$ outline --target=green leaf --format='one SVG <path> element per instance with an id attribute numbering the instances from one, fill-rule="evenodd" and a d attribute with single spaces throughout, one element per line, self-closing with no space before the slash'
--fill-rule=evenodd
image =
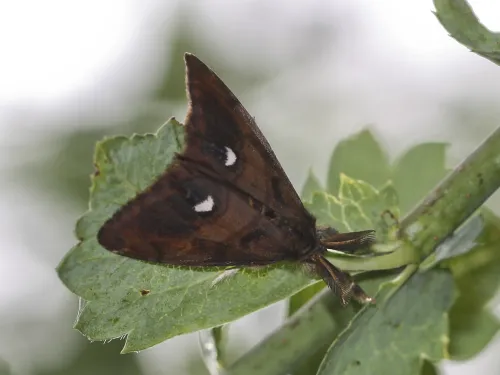
<path id="1" fill-rule="evenodd" d="M 452 37 L 472 51 L 484 57 L 500 66 L 500 33 L 492 32 L 480 23 L 469 4 L 464 0 L 434 0 L 434 4 L 436 8 L 436 15 L 439 21 Z"/>
<path id="2" fill-rule="evenodd" d="M 104 345 L 101 343 L 86 343 L 78 348 L 73 349 L 72 355 L 60 362 L 58 368 L 44 369 L 43 366 L 30 374 L 37 375 L 86 375 L 90 374 L 97 375 L 107 375 L 111 374 L 136 375 L 146 374 L 140 363 L 138 356 L 122 356 L 117 353 L 122 344 L 118 341 L 113 341 Z"/>
<path id="3" fill-rule="evenodd" d="M 398 194 L 400 211 L 404 214 L 420 201 L 446 174 L 445 162 L 446 144 L 440 143 L 426 143 L 415 146 L 409 150 L 395 162 L 394 171 L 392 177 L 394 186 Z"/>
<path id="4" fill-rule="evenodd" d="M 310 201 L 311 200 L 314 193 L 318 192 L 322 192 L 324 189 L 322 188 L 318 178 L 317 178 L 312 170 L 309 170 L 308 176 L 302 190 L 302 195 L 301 193 L 302 200 L 306 201 Z"/>
<path id="5" fill-rule="evenodd" d="M 87 301 L 79 313 L 76 328 L 91 340 L 105 340 L 128 335 L 123 352 L 135 351 L 147 348 L 173 336 L 223 324 L 290 296 L 309 284 L 311 279 L 295 267 L 283 265 L 256 270 L 245 270 L 232 277 L 230 281 L 220 281 L 215 289 L 212 284 L 222 271 L 218 269 L 190 269 L 151 264 L 116 255 L 100 247 L 96 239 L 96 234 L 102 224 L 122 205 L 148 186 L 164 171 L 176 152 L 181 149 L 183 137 L 182 128 L 174 119 L 159 129 L 157 135 L 134 136 L 130 139 L 122 137 L 111 138 L 97 144 L 95 160 L 98 172 L 94 177 L 91 191 L 90 210 L 77 223 L 76 233 L 80 241 L 64 258 L 58 268 L 59 277 L 70 290 Z M 248 291 L 248 298 L 244 297 L 241 291 Z"/>
<path id="6" fill-rule="evenodd" d="M 346 226 L 342 220 L 342 206 L 339 200 L 332 195 L 322 192 L 313 194 L 311 202 L 304 202 L 304 206 L 315 215 L 318 225 L 335 227 L 338 231 L 342 232 L 346 231 Z"/>
<path id="7" fill-rule="evenodd" d="M 422 362 L 422 366 L 421 370 L 420 375 L 439 375 L 440 373 L 439 369 L 432 363 L 427 360 L 423 360 Z"/>
<path id="8" fill-rule="evenodd" d="M 388 157 L 377 141 L 369 130 L 364 130 L 340 142 L 335 149 L 332 155 L 328 171 L 327 190 L 330 194 L 338 195 L 340 186 L 340 174 L 343 173 L 354 179 L 365 181 L 375 186 L 379 186 L 385 183 L 389 179 L 390 171 Z"/>
<path id="9" fill-rule="evenodd" d="M 355 180 L 342 173 L 340 176 L 339 198 L 341 206 L 341 216 L 342 220 L 346 225 L 349 231 L 361 230 L 374 228 L 374 222 L 378 220 L 380 215 L 384 209 L 383 204 L 384 202 L 380 199 L 378 191 L 371 185 L 361 180 Z"/>
<path id="10" fill-rule="evenodd" d="M 454 297 L 454 287 L 452 275 L 445 270 L 434 270 L 423 273 L 416 273 L 384 304 L 364 307 L 346 329 L 337 339 L 329 350 L 317 375 L 326 375 L 341 374 L 345 375 L 368 374 L 392 374 L 396 368 L 398 375 L 413 375 L 420 372 L 423 358 L 435 362 L 445 357 L 448 340 L 448 310 L 452 305 Z"/>
<path id="11" fill-rule="evenodd" d="M 288 304 L 288 316 L 292 315 L 297 311 L 313 297 L 318 293 L 323 290 L 326 286 L 325 282 L 319 281 L 319 282 L 312 284 L 305 288 L 300 291 L 291 297 Z"/>
<path id="12" fill-rule="evenodd" d="M 371 229 L 373 226 L 371 221 L 365 214 L 361 206 L 357 202 L 344 200 L 342 208 L 342 221 L 346 224 L 348 231 L 355 231 Z"/>
<path id="13" fill-rule="evenodd" d="M 312 198 L 312 202 L 306 203 L 306 207 L 317 216 L 319 225 L 329 225 L 334 227 L 341 231 L 350 230 L 360 230 L 374 227 L 374 225 L 366 215 L 364 209 L 371 213 L 376 209 L 375 219 L 379 219 L 382 211 L 384 203 L 375 188 L 364 181 L 352 179 L 344 174 L 341 174 L 340 200 L 329 194 L 325 193 L 315 193 Z M 325 284 L 320 282 L 312 285 L 302 290 L 290 298 L 288 315 L 292 315 L 315 295 L 325 287 Z M 362 200 L 363 208 L 355 200 Z M 339 214 L 342 219 L 340 224 L 337 218 Z"/>
<path id="14" fill-rule="evenodd" d="M 410 149 L 396 161 L 392 168 L 389 163 L 388 157 L 370 131 L 365 130 L 339 143 L 333 152 L 328 173 L 327 191 L 334 195 L 338 195 L 341 201 L 344 197 L 358 201 L 360 195 L 371 196 L 369 191 L 358 191 L 364 187 L 354 185 L 353 181 L 360 180 L 367 186 L 375 188 L 381 187 L 380 193 L 387 202 L 385 209 L 393 210 L 398 208 L 394 215 L 399 217 L 399 211 L 405 213 L 421 200 L 446 174 L 445 161 L 446 144 L 440 143 L 427 143 L 418 145 Z"/>
<path id="15" fill-rule="evenodd" d="M 298 366 L 294 366 L 292 373 L 295 375 L 316 375 L 319 367 L 327 351 L 331 345 L 331 343 L 349 324 L 361 307 L 358 305 L 350 305 L 352 306 L 342 308 L 338 306 L 338 300 L 335 296 L 335 303 L 330 308 L 330 319 L 336 323 L 335 328 L 330 334 L 330 340 L 324 343 L 320 341 L 316 346 L 316 352 L 309 357 L 301 360 Z M 391 280 L 392 276 L 372 274 L 374 275 L 367 275 L 366 279 L 358 281 L 362 288 L 370 295 L 374 295 L 379 291 L 380 287 Z M 306 290 L 311 288 L 311 286 L 305 289 Z M 313 284 L 313 286 L 318 285 L 319 284 Z M 302 291 L 298 293 L 299 295 Z"/>
<path id="16" fill-rule="evenodd" d="M 341 201 L 345 199 L 353 201 L 359 201 L 365 199 L 371 199 L 378 196 L 378 192 L 373 186 L 366 182 L 361 180 L 356 180 L 350 177 L 343 173 L 340 173 L 340 183 L 339 194 L 338 196 Z"/>
<path id="17" fill-rule="evenodd" d="M 235 375 L 248 375 L 252 374 L 267 375 L 272 375 L 290 373 L 296 375 L 303 375 L 316 374 L 319 364 L 327 349 L 338 334 L 344 330 L 360 307 L 356 304 L 351 304 L 343 308 L 339 304 L 339 300 L 329 290 L 325 289 L 317 295 L 298 312 L 288 319 L 287 322 L 229 367 L 227 373 Z M 388 282 L 393 276 L 373 274 L 362 280 L 358 280 L 362 288 L 370 295 L 375 295 L 381 284 Z"/>
<path id="18" fill-rule="evenodd" d="M 10 367 L 9 363 L 4 360 L 1 357 L 0 359 L 0 375 L 10 375 L 11 373 Z"/>
<path id="19" fill-rule="evenodd" d="M 469 359 L 476 355 L 487 345 L 500 329 L 500 322 L 490 310 L 488 304 L 498 291 L 500 286 L 500 253 L 497 248 L 500 241 L 500 219 L 484 208 L 482 214 L 484 218 L 484 228 L 483 232 L 477 241 L 478 245 L 472 250 L 465 254 L 448 260 L 443 263 L 449 266 L 455 279 L 459 292 L 459 297 L 450 312 L 450 334 L 451 340 L 449 350 L 452 359 L 459 360 Z"/>
<path id="20" fill-rule="evenodd" d="M 388 210 L 395 210 L 399 211 L 399 207 L 400 205 L 399 200 L 399 196 L 396 190 L 392 181 L 388 181 L 379 191 L 380 198 L 384 205 Z M 397 217 L 396 213 L 393 214 Z"/>
<path id="21" fill-rule="evenodd" d="M 481 216 L 474 216 L 458 229 L 452 236 L 448 238 L 436 248 L 435 252 L 425 259 L 420 265 L 420 269 L 426 269 L 434 267 L 438 263 L 446 259 L 452 258 L 467 253 L 477 245 L 477 237 L 481 234 L 484 229 L 484 224 Z"/>

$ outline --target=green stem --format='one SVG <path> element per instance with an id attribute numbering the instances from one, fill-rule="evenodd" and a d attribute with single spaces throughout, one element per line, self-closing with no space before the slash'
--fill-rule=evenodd
<path id="1" fill-rule="evenodd" d="M 393 269 L 410 264 L 418 263 L 419 259 L 418 252 L 411 247 L 405 246 L 403 242 L 397 249 L 392 252 L 382 255 L 370 257 L 329 257 L 329 260 L 337 267 L 345 271 L 351 272 L 354 271 L 373 271 Z"/>
<path id="2" fill-rule="evenodd" d="M 481 206 L 488 197 L 495 192 L 500 185 L 500 126 L 468 157 L 443 180 L 439 183 L 437 187 L 400 222 L 399 236 L 407 239 L 419 252 L 422 259 L 432 253 L 436 246 L 448 237 L 469 217 Z"/>
<path id="3" fill-rule="evenodd" d="M 421 260 L 432 253 L 438 245 L 455 231 L 500 185 L 500 127 L 448 176 L 409 214 L 401 222 L 400 235 L 403 245 L 394 253 L 385 255 L 379 258 L 387 257 L 380 264 L 380 259 L 375 258 L 374 266 L 389 266 L 392 262 L 396 267 L 416 252 Z M 314 349 L 322 346 L 325 340 L 332 341 L 348 322 L 344 318 L 334 322 L 328 306 L 328 294 L 323 293 L 312 300 L 287 321 L 282 327 L 269 336 L 260 344 L 227 369 L 227 375 L 248 375 L 257 373 L 264 375 L 283 375 L 289 373 L 300 360 L 313 354 Z M 336 258 L 334 263 L 343 268 Z"/>
<path id="4" fill-rule="evenodd" d="M 227 337 L 227 326 L 219 326 L 207 330 L 203 330 L 198 333 L 198 337 L 200 345 L 202 357 L 206 367 L 210 374 L 211 375 L 218 375 L 223 373 L 226 366 L 225 350 L 224 349 Z"/>

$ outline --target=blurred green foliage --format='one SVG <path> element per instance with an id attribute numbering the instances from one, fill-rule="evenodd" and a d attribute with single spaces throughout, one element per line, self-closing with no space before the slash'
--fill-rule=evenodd
<path id="1" fill-rule="evenodd" d="M 81 348 L 70 363 L 58 369 L 39 370 L 35 375 L 86 375 L 90 374 L 99 375 L 109 375 L 113 374 L 128 375 L 136 375 L 142 373 L 141 368 L 138 364 L 135 355 L 123 356 L 119 354 L 119 348 L 124 344 L 119 340 L 115 340 L 108 343 L 97 342 L 91 343 L 82 343 Z"/>
<path id="2" fill-rule="evenodd" d="M 84 210 L 88 201 L 89 175 L 93 174 L 92 156 L 95 143 L 107 134 L 126 134 L 151 132 L 164 122 L 170 109 L 185 103 L 184 84 L 184 69 L 181 56 L 184 51 L 191 51 L 212 62 L 217 71 L 227 77 L 236 77 L 232 81 L 247 88 L 259 84 L 275 73 L 271 71 L 243 71 L 225 62 L 224 57 L 212 52 L 201 34 L 193 34 L 193 28 L 187 34 L 184 22 L 179 22 L 168 43 L 172 46 L 165 64 L 163 76 L 142 103 L 138 103 L 135 116 L 128 120 L 111 126 L 105 124 L 85 123 L 75 132 L 54 133 L 50 141 L 37 145 L 41 149 L 53 150 L 50 160 L 41 160 L 13 171 L 21 183 L 57 198 L 61 205 L 73 205 Z M 492 243 L 499 242 L 492 230 L 476 253 L 464 254 L 464 260 L 454 260 L 450 263 L 461 294 L 451 311 L 451 337 L 450 354 L 457 359 L 469 358 L 480 350 L 491 338 L 493 331 L 498 329 L 498 323 L 485 308 L 493 289 L 483 288 L 490 284 L 498 273 L 499 260 L 489 251 Z M 395 163 L 389 163 L 387 156 L 370 134 L 356 135 L 366 142 L 366 150 L 371 162 L 354 165 L 361 155 L 357 154 L 355 160 L 349 155 L 349 147 L 333 157 L 327 182 L 328 192 L 336 194 L 339 186 L 339 171 L 343 172 L 356 179 L 363 179 L 379 187 L 390 178 L 400 195 L 402 214 L 408 210 L 444 172 L 444 145 L 425 146 L 431 154 L 426 160 L 425 150 L 412 149 Z M 113 373 L 111 369 L 118 369 L 120 373 L 142 374 L 134 355 L 121 356 L 117 354 L 122 344 L 119 340 L 107 345 L 86 343 L 72 363 L 64 368 L 40 371 L 36 374 L 86 374 Z M 295 311 L 321 287 L 319 283 L 306 290 L 291 303 L 290 311 Z M 305 200 L 311 200 L 314 191 L 323 191 L 318 180 L 310 174 L 303 192 Z M 463 128 L 468 135 L 477 130 L 469 124 L 484 123 L 484 117 L 479 120 L 475 117 L 467 120 Z M 422 375 L 430 375 L 438 373 L 430 362 L 424 361 Z M 463 121 L 464 102 L 453 107 L 451 103 L 449 107 L 457 112 L 457 121 Z M 10 374 L 7 361 L 0 361 L 0 374 Z M 192 374 L 206 373 L 200 369 L 200 361 L 193 361 Z M 165 109 L 159 112 L 152 111 L 148 103 L 159 103 Z M 413 186 L 414 176 L 421 176 L 425 174 L 424 181 L 417 187 Z M 494 51 L 482 51 L 491 60 L 498 61 Z M 468 112 L 476 116 L 484 116 L 484 111 L 481 107 L 479 112 Z M 466 345 L 465 337 L 473 337 L 472 345 Z M 340 167 L 338 163 L 343 160 L 353 165 Z M 470 261 L 475 267 L 463 269 L 463 265 Z M 452 1 L 440 1 L 441 5 L 449 6 Z M 440 17 L 440 21 L 446 26 L 447 19 Z M 480 259 L 489 259 L 485 264 Z M 405 168 L 399 166 L 413 165 Z M 436 161 L 439 167 L 434 167 Z"/>

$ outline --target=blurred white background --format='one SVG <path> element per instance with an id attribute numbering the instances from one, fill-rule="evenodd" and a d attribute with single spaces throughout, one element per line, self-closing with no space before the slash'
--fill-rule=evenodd
<path id="1" fill-rule="evenodd" d="M 68 368 L 82 352 L 86 340 L 71 328 L 78 302 L 60 283 L 53 268 L 76 241 L 72 234 L 75 220 L 84 211 L 93 142 L 106 133 L 105 126 L 114 127 L 111 134 L 143 132 L 132 123 L 146 117 L 152 131 L 173 114 L 182 121 L 186 109 L 182 73 L 171 77 L 172 90 L 165 92 L 158 88 L 170 64 L 182 65 L 182 47 L 187 45 L 224 79 L 259 123 L 295 186 L 300 189 L 310 166 L 322 178 L 335 143 L 370 123 L 392 156 L 421 141 L 449 141 L 448 165 L 452 167 L 479 144 L 500 122 L 500 67 L 468 51 L 449 37 L 432 13 L 432 1 L 347 0 L 273 1 L 139 1 L 22 0 L 0 2 L 0 170 L 3 177 L 0 186 L 0 359 L 8 363 L 13 374 L 49 374 L 78 373 Z M 179 374 L 195 371 L 185 366 L 197 354 L 195 334 L 173 339 L 134 356 L 143 374 Z M 285 313 L 281 304 L 256 313 L 233 324 L 232 337 L 243 348 L 249 348 L 281 322 Z M 452 375 L 473 373 L 498 374 L 500 370 L 500 342 L 497 338 L 478 358 L 464 363 L 444 363 L 444 374 Z M 480 20 L 492 30 L 500 30 L 500 3 L 493 0 L 469 0 Z M 66 154 L 63 140 L 80 144 L 75 134 L 91 138 L 82 147 L 89 170 L 74 169 L 74 176 L 57 179 L 77 161 L 75 154 Z M 83 195 L 61 194 L 58 189 L 71 191 L 73 183 Z M 111 345 L 94 344 L 99 351 Z M 119 342 L 108 354 L 119 352 Z M 43 170 L 52 170 L 50 177 Z"/>

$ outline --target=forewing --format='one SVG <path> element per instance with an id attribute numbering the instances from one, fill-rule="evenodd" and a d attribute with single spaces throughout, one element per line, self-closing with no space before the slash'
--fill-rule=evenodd
<path id="1" fill-rule="evenodd" d="M 291 219 L 308 227 L 314 226 L 314 220 L 307 212 L 271 148 L 253 119 L 226 85 L 206 65 L 193 55 L 185 54 L 187 76 L 186 80 L 189 103 L 189 108 L 185 123 L 187 135 L 187 145 L 183 156 L 199 164 L 211 169 L 229 183 L 270 208 L 281 216 Z"/>
<path id="2" fill-rule="evenodd" d="M 276 225 L 276 218 L 267 217 L 242 194 L 225 184 L 204 175 L 181 160 L 177 159 L 164 175 L 146 190 L 120 209 L 113 217 L 104 224 L 98 234 L 98 241 L 105 248 L 121 255 L 143 260 L 175 265 L 200 266 L 245 265 L 264 265 L 298 256 L 292 250 L 295 239 L 293 235 L 282 230 Z"/>

